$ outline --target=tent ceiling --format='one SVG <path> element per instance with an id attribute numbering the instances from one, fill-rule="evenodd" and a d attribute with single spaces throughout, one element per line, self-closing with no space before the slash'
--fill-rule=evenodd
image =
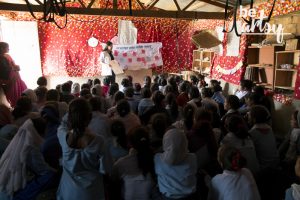
<path id="1" fill-rule="evenodd" d="M 131 12 L 133 16 L 150 17 L 184 18 L 195 19 L 223 19 L 224 15 L 224 11 L 226 0 L 132 0 L 135 6 Z M 112 0 L 113 4 L 113 8 L 106 8 L 100 5 L 101 0 L 70 0 L 71 3 L 77 2 L 81 4 L 81 8 L 68 7 L 68 12 L 72 14 L 76 14 L 99 15 L 99 13 L 103 13 L 105 10 L 105 15 L 120 16 L 128 16 L 129 11 L 127 10 L 118 9 L 117 2 L 121 2 L 128 5 L 128 1 L 120 0 Z M 26 5 L 25 0 L 0 0 L 0 10 L 24 11 L 28 11 Z M 44 0 L 29 0 L 33 5 L 32 7 L 34 12 L 40 12 L 44 9 L 36 2 L 44 2 Z M 229 0 L 229 5 L 233 8 L 237 0 Z M 243 5 L 249 4 L 252 0 L 243 0 Z M 267 0 L 253 0 L 256 1 L 262 2 Z"/>

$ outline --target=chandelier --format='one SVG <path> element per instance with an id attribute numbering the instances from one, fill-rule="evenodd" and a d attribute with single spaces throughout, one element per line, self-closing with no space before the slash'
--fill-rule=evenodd
<path id="1" fill-rule="evenodd" d="M 58 28 L 62 29 L 66 27 L 68 18 L 67 17 L 66 3 L 69 1 L 65 0 L 44 0 L 42 1 L 38 0 L 34 0 L 34 2 L 38 3 L 43 8 L 42 11 L 42 17 L 37 17 L 34 13 L 32 8 L 32 4 L 29 0 L 25 0 L 27 6 L 31 15 L 37 20 L 41 21 L 54 23 Z M 57 22 L 57 17 L 64 17 L 64 23 L 65 24 L 61 25 Z M 33 0 L 30 1 L 33 2 Z"/>

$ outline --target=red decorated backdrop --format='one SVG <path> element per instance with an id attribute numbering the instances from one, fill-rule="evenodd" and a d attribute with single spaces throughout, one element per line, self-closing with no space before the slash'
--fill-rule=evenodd
<path id="1" fill-rule="evenodd" d="M 158 72 L 179 72 L 183 70 L 187 70 L 191 68 L 192 60 L 192 51 L 194 47 L 191 42 L 191 36 L 197 31 L 207 29 L 213 29 L 217 26 L 221 26 L 223 21 L 217 20 L 200 20 L 196 21 L 186 20 L 166 19 L 144 18 L 97 17 L 87 16 L 72 17 L 65 29 L 60 30 L 54 24 L 39 22 L 39 32 L 42 60 L 43 74 L 49 76 L 63 75 L 76 76 L 90 76 L 99 75 L 98 57 L 102 49 L 101 44 L 94 48 L 88 46 L 87 41 L 92 35 L 102 42 L 105 42 L 115 36 L 118 32 L 117 28 L 119 19 L 124 19 L 131 20 L 138 29 L 138 43 L 162 42 L 163 46 L 162 51 L 164 66 L 154 69 Z"/>

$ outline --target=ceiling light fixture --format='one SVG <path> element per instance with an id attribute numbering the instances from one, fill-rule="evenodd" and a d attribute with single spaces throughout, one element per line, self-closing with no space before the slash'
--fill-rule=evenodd
<path id="1" fill-rule="evenodd" d="M 25 0 L 25 1 L 30 13 L 36 20 L 48 22 L 53 22 L 58 28 L 62 29 L 66 27 L 68 18 L 67 17 L 66 3 L 69 2 L 66 0 L 44 0 L 42 4 L 41 5 L 43 8 L 43 14 L 41 18 L 37 17 L 34 13 L 32 8 L 32 4 L 28 1 L 30 0 Z M 56 17 L 64 17 L 65 19 L 64 25 L 62 25 L 62 26 L 57 23 L 57 21 Z M 38 0 L 36 0 L 34 1 L 40 4 L 41 2 Z"/>

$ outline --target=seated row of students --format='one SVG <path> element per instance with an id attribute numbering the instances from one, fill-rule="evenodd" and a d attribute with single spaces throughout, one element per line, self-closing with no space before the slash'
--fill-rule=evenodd
<path id="1" fill-rule="evenodd" d="M 230 95 L 223 99 L 219 83 L 214 82 L 217 93 L 213 94 L 209 88 L 199 88 L 188 82 L 180 82 L 175 78 L 170 78 L 167 85 L 156 87 L 147 76 L 143 90 L 137 83 L 134 90 L 125 80 L 125 94 L 118 90 L 118 84 L 108 84 L 108 95 L 104 96 L 98 80 L 91 90 L 85 85 L 79 93 L 81 98 L 74 97 L 68 105 L 65 100 L 59 101 L 60 91 L 54 90 L 38 93 L 42 86 L 33 91 L 37 95 L 44 94 L 45 98 L 43 103 L 36 107 L 38 112 L 32 112 L 36 103 L 33 96 L 24 94 L 19 100 L 11 115 L 8 108 L 1 109 L 8 120 L 0 120 L 2 129 L 12 124 L 17 132 L 11 132 L 4 137 L 0 134 L 5 144 L 0 162 L 0 180 L 1 198 L 34 199 L 42 192 L 48 189 L 57 187 L 57 199 L 208 199 L 274 199 L 282 199 L 284 191 L 290 186 L 272 182 L 275 179 L 261 180 L 272 172 L 275 177 L 280 177 L 280 159 L 270 121 L 271 115 L 261 99 L 266 96 L 260 96 L 259 101 L 248 103 L 246 112 L 239 112 L 241 102 L 237 96 Z M 298 130 L 293 130 L 290 148 L 287 155 L 293 155 L 293 162 L 296 162 L 298 146 Z M 274 193 L 265 183 L 280 186 Z M 213 177 L 211 183 L 206 183 L 207 177 Z M 222 105 L 226 111 L 222 117 Z M 141 99 L 138 90 L 142 90 Z M 139 106 L 143 112 L 139 113 Z"/>

